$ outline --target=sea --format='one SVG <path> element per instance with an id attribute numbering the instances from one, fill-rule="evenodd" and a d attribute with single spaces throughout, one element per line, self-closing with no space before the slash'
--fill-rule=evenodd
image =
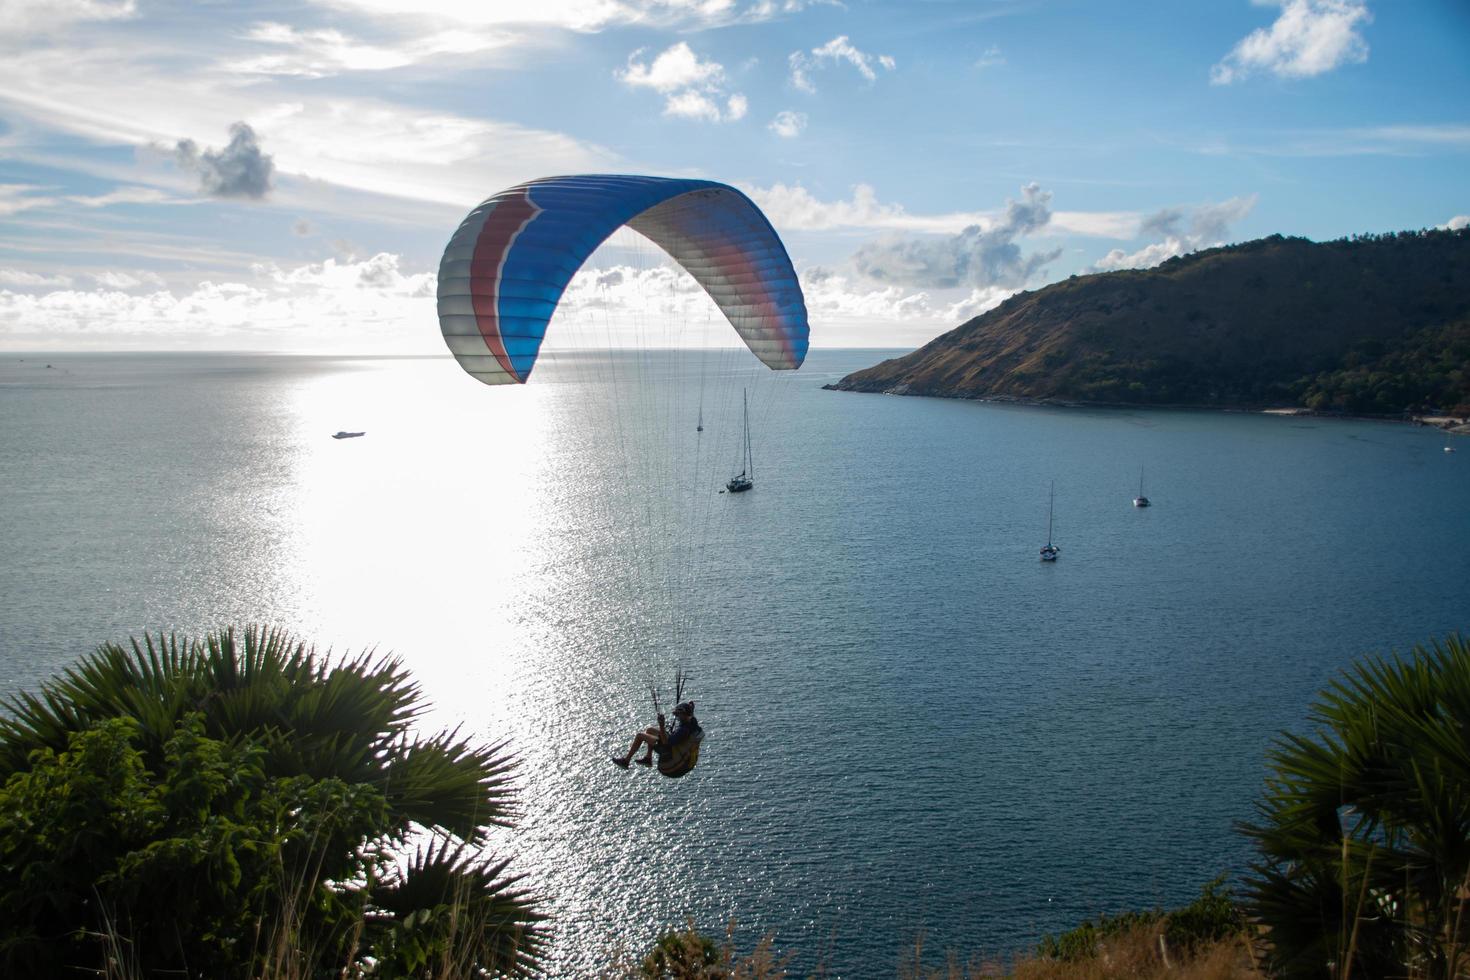
<path id="1" fill-rule="evenodd" d="M 902 964 L 1000 962 L 1089 917 L 1186 903 L 1218 875 L 1237 882 L 1253 858 L 1236 824 L 1251 818 L 1275 737 L 1310 730 L 1312 699 L 1349 666 L 1470 628 L 1470 439 L 1450 454 L 1440 431 L 1403 424 L 1199 411 L 1058 408 L 834 392 L 822 386 L 896 352 L 814 350 L 800 372 L 768 372 L 745 351 L 568 352 L 544 359 L 526 386 L 484 387 L 447 357 L 375 358 L 233 354 L 0 354 L 0 695 L 32 690 L 105 641 L 261 624 L 284 627 L 331 655 L 374 650 L 402 661 L 432 706 L 420 724 L 506 745 L 518 758 L 516 823 L 490 840 L 551 917 L 550 976 L 587 976 L 686 923 L 749 950 L 764 939 L 797 976 L 894 977 Z M 680 671 L 706 733 L 698 768 L 679 781 L 610 763 L 659 707 L 671 707 Z M 722 494 L 726 479 L 753 467 L 753 491 Z M 1048 535 L 1062 550 L 1054 565 L 1037 561 Z"/>

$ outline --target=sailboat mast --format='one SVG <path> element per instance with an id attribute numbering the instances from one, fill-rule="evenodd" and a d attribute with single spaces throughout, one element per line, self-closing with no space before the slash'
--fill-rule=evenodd
<path id="1" fill-rule="evenodd" d="M 1054 506 L 1054 482 L 1050 485 L 1049 496 L 1048 534 L 1047 546 L 1051 548 L 1052 540 L 1052 530 Z"/>
<path id="2" fill-rule="evenodd" d="M 743 403 L 743 415 L 745 450 L 745 463 L 747 475 L 753 480 L 753 455 L 748 416 L 748 390 L 743 389 L 742 393 Z"/>

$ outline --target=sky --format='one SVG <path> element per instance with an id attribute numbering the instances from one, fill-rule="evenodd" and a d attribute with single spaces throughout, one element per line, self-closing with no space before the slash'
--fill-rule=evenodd
<path id="1" fill-rule="evenodd" d="M 341 353 L 442 353 L 434 300 L 439 256 L 459 222 L 477 202 L 526 179 L 579 172 L 705 177 L 737 186 L 761 207 L 785 242 L 803 283 L 815 347 L 915 347 L 1023 290 L 1091 272 L 1150 267 L 1181 253 L 1276 234 L 1313 238 L 1470 224 L 1470 4 L 1463 0 L 500 0 L 205 0 L 0 0 L 0 351 L 239 350 Z M 692 295 L 698 287 L 669 267 L 626 268 L 634 252 L 623 233 L 573 280 L 562 305 L 635 303 L 652 279 Z"/>

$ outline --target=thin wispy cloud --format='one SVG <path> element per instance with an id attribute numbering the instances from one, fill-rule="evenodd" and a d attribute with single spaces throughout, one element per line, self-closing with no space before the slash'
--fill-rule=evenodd
<path id="1" fill-rule="evenodd" d="M 8 35 L 12 37 L 59 32 L 80 23 L 130 19 L 137 14 L 136 0 L 4 0 L 0 5 L 0 36 Z"/>
<path id="2" fill-rule="evenodd" d="M 0 216 L 13 215 L 25 210 L 49 206 L 57 202 L 57 198 L 47 193 L 49 188 L 26 184 L 0 184 Z"/>
<path id="3" fill-rule="evenodd" d="M 160 164 L 172 160 L 180 137 L 208 146 L 224 120 L 241 120 L 266 135 L 277 178 L 300 176 L 341 188 L 389 196 L 373 206 L 399 213 L 395 220 L 407 220 L 412 209 L 388 206 L 395 200 L 433 202 L 467 208 L 494 190 L 550 172 L 593 172 L 626 165 L 615 152 L 561 133 L 361 95 L 322 93 L 303 98 L 287 80 L 263 79 L 246 86 L 218 72 L 210 58 L 161 64 L 147 51 L 58 45 L 21 50 L 0 59 L 0 100 L 8 121 L 67 134 L 101 145 L 132 146 L 140 156 L 155 153 Z M 161 186 L 174 187 L 180 171 L 156 171 Z M 117 98 L 117 78 L 128 78 L 127 99 Z M 287 200 L 290 190 L 278 187 L 272 199 Z M 370 202 L 354 201 L 355 211 Z"/>
<path id="4" fill-rule="evenodd" d="M 300 30 L 285 24 L 264 21 L 252 27 L 241 40 L 270 50 L 263 53 L 224 61 L 222 68 L 233 73 L 297 77 L 309 79 L 326 77 L 348 72 L 384 71 L 419 63 L 441 56 L 480 53 L 512 44 L 518 38 L 509 32 L 465 29 L 441 31 L 425 36 L 402 39 L 393 44 L 371 44 L 353 38 L 336 29 Z"/>
<path id="5" fill-rule="evenodd" d="M 973 67 L 980 69 L 1002 66 L 1006 64 L 1006 60 L 999 47 L 992 45 L 984 51 L 978 59 L 973 63 Z"/>
<path id="6" fill-rule="evenodd" d="M 1462 123 L 1440 124 L 1390 125 L 1353 128 L 1287 131 L 1232 141 L 1218 139 L 1194 145 L 1192 150 L 1207 155 L 1243 154 L 1270 157 L 1415 156 L 1441 152 L 1470 150 L 1470 125 Z"/>
<path id="7" fill-rule="evenodd" d="M 1139 222 L 1138 237 L 1158 236 L 1158 239 L 1131 253 L 1123 249 L 1113 249 L 1093 266 L 1093 271 L 1152 268 L 1169 259 L 1226 243 L 1230 236 L 1230 226 L 1244 219 L 1254 208 L 1258 199 L 1255 194 L 1191 208 L 1175 207 L 1162 209 Z"/>
<path id="8" fill-rule="evenodd" d="M 124 186 L 100 195 L 70 195 L 65 200 L 89 208 L 103 208 L 117 205 L 146 204 L 186 203 L 176 197 L 156 188 L 140 186 Z"/>
<path id="9" fill-rule="evenodd" d="M 846 34 L 834 38 L 822 46 L 806 51 L 794 51 L 788 56 L 789 80 L 793 87 L 808 93 L 815 93 L 817 89 L 813 77 L 816 72 L 830 66 L 845 63 L 855 68 L 864 79 L 871 83 L 876 81 L 879 67 L 888 72 L 896 68 L 896 60 L 888 55 L 874 55 L 863 51 L 854 46 Z"/>
<path id="10" fill-rule="evenodd" d="M 511 3 L 500 0 L 476 4 L 453 0 L 319 0 L 324 7 L 345 8 L 387 19 L 420 18 L 483 26 L 548 26 L 583 32 L 597 32 L 623 25 L 659 29 L 697 30 L 764 23 L 796 14 L 813 6 L 841 6 L 836 0 L 675 0 L 539 0 L 533 3 Z"/>
<path id="11" fill-rule="evenodd" d="M 1366 62 L 1369 50 L 1368 44 L 1359 31 L 1373 20 L 1364 0 L 1264 0 L 1263 5 L 1280 5 L 1281 14 L 1269 27 L 1257 29 L 1236 44 L 1226 57 L 1211 69 L 1211 82 L 1217 85 L 1231 84 L 1257 73 L 1267 73 L 1286 78 L 1303 78 L 1321 75 L 1345 64 Z"/>
<path id="12" fill-rule="evenodd" d="M 719 62 L 701 59 L 686 42 L 680 41 L 660 53 L 650 62 L 643 61 L 644 49 L 635 50 L 629 57 L 626 66 L 614 73 L 616 78 L 630 88 L 646 88 L 665 96 L 664 115 L 710 122 L 732 122 L 743 118 L 748 110 L 748 101 L 743 94 L 730 91 L 726 71 Z"/>
<path id="13" fill-rule="evenodd" d="M 930 214 L 913 213 L 900 204 L 880 201 L 874 188 L 866 184 L 855 185 L 850 199 L 822 200 L 802 186 L 777 183 L 766 188 L 749 186 L 743 188 L 780 229 L 810 231 L 845 230 L 883 230 L 954 235 L 970 227 L 989 228 L 1005 221 L 1006 209 Z M 1053 211 L 1046 226 L 1049 232 L 1126 240 L 1137 237 L 1140 220 L 1139 213 L 1124 211 L 1111 212 Z"/>

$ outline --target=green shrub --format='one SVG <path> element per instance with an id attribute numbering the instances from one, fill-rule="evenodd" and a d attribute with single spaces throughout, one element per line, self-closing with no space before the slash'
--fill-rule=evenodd
<path id="1" fill-rule="evenodd" d="M 1144 926 L 1161 924 L 1164 938 L 1171 948 L 1190 953 L 1241 931 L 1244 927 L 1244 916 L 1233 901 L 1223 875 L 1203 887 L 1199 898 L 1182 908 L 1167 912 L 1159 909 L 1127 912 L 1112 916 L 1102 915 L 1096 921 L 1088 920 L 1073 929 L 1056 936 L 1043 936 L 1036 953 L 1043 958 L 1069 962 L 1078 962 L 1096 957 L 1108 939 L 1130 933 Z"/>
<path id="2" fill-rule="evenodd" d="M 1125 912 L 1114 916 L 1100 915 L 1095 923 L 1089 919 L 1075 928 L 1057 936 L 1045 935 L 1037 948 L 1037 953 L 1043 958 L 1074 962 L 1092 958 L 1098 954 L 1104 940 L 1159 921 L 1166 915 L 1159 910 Z"/>
<path id="3" fill-rule="evenodd" d="M 650 950 L 641 960 L 641 975 L 652 980 L 703 980 L 726 976 L 728 971 L 722 968 L 727 957 L 722 956 L 719 945 L 710 937 L 699 932 L 692 925 L 683 930 L 669 929 L 659 935 Z"/>
<path id="4" fill-rule="evenodd" d="M 506 825 L 513 763 L 502 746 L 476 747 L 451 734 L 419 737 L 409 727 L 422 708 L 420 695 L 396 661 L 363 657 L 330 664 L 281 632 L 252 629 L 189 641 L 160 637 L 126 649 L 108 644 L 36 693 L 11 699 L 0 717 L 0 976 L 117 975 L 253 980 L 257 977 L 450 977 L 533 972 L 545 940 L 536 906 L 505 867 L 481 853 L 490 824 Z"/>

